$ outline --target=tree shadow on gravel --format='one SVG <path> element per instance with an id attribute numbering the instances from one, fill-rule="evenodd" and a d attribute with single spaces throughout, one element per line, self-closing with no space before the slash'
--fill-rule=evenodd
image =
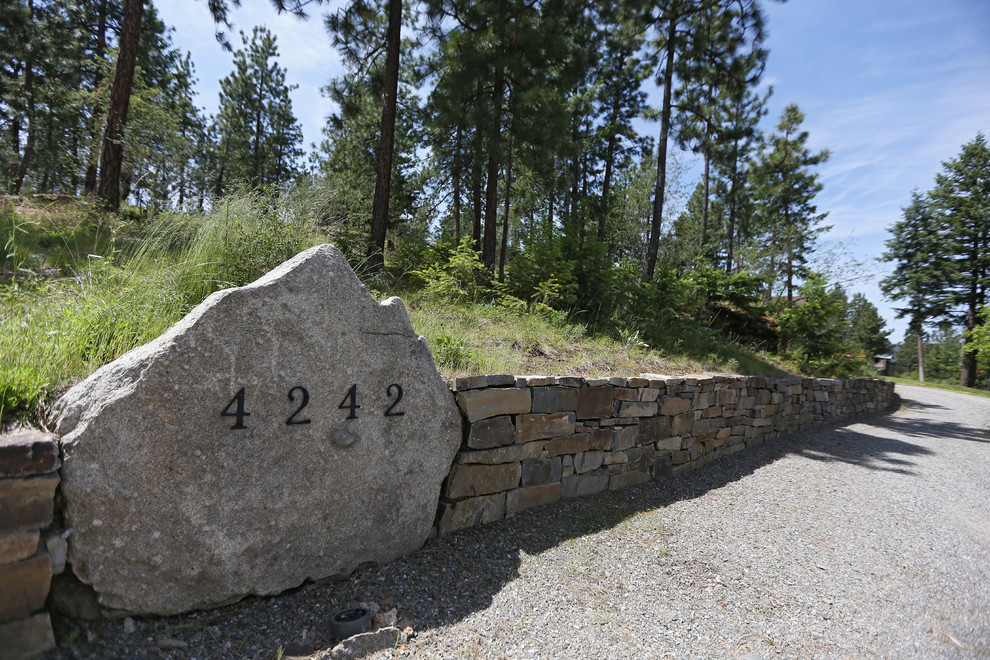
<path id="1" fill-rule="evenodd" d="M 329 618 L 335 613 L 361 603 L 374 603 L 384 610 L 395 607 L 423 638 L 489 607 L 499 592 L 518 577 L 524 555 L 538 555 L 572 539 L 610 530 L 636 514 L 664 508 L 678 501 L 695 498 L 743 478 L 785 456 L 795 454 L 815 460 L 840 461 L 873 470 L 887 470 L 911 476 L 911 458 L 933 453 L 928 449 L 907 442 L 850 431 L 846 425 L 825 427 L 751 448 L 676 478 L 660 478 L 642 485 L 558 503 L 521 512 L 515 517 L 430 540 L 421 550 L 386 565 L 366 565 L 342 580 L 309 584 L 276 597 L 251 597 L 223 608 L 177 616 L 134 620 L 125 627 L 123 622 L 82 622 L 52 617 L 61 647 L 46 658 L 274 658 L 285 644 L 302 640 L 302 647 L 314 658 L 326 658 L 334 643 L 329 636 Z M 857 420 L 882 427 L 913 426 L 915 421 L 879 414 Z M 966 436 L 973 430 L 956 430 Z"/>

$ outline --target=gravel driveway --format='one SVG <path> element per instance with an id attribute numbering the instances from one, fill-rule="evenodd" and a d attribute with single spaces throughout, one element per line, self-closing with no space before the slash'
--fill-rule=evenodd
<path id="1" fill-rule="evenodd" d="M 255 598 L 219 610 L 163 619 L 87 624 L 55 620 L 58 636 L 73 639 L 52 657 L 216 658 L 273 657 L 279 645 L 299 641 L 322 658 L 329 616 L 360 601 L 395 608 L 417 631 L 406 646 L 373 657 L 596 658 L 989 658 L 990 649 L 990 398 L 898 385 L 901 409 L 748 450 L 688 475 L 586 499 L 566 501 L 431 542 L 422 551 L 384 567 L 369 567 L 342 581 L 306 587 L 276 598 Z"/>

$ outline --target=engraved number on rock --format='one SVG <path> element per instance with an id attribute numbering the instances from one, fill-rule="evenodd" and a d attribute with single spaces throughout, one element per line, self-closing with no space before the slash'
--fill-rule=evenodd
<path id="1" fill-rule="evenodd" d="M 222 417 L 235 417 L 237 422 L 229 428 L 232 430 L 244 429 L 248 428 L 244 424 L 244 417 L 249 416 L 251 413 L 245 411 L 245 389 L 242 387 L 231 400 L 220 414 Z M 236 409 L 232 412 L 231 410 L 232 406 Z"/>
<path id="2" fill-rule="evenodd" d="M 388 417 L 393 416 L 400 416 L 406 414 L 402 411 L 394 410 L 402 399 L 403 395 L 402 387 L 396 383 L 388 385 L 387 392 L 388 397 L 395 396 L 395 400 L 391 404 L 385 411 L 384 416 Z M 395 390 L 395 394 L 393 394 L 393 387 Z"/>
<path id="3" fill-rule="evenodd" d="M 357 385 L 353 384 L 337 408 L 342 409 L 348 409 L 351 411 L 346 419 L 357 419 L 358 417 L 356 410 L 362 406 L 357 404 L 356 398 L 357 396 Z"/>
<path id="4" fill-rule="evenodd" d="M 296 416 L 309 404 L 309 394 L 305 387 L 300 386 L 296 386 L 289 391 L 288 396 L 290 402 L 294 402 L 295 400 L 294 394 L 297 390 L 301 392 L 301 402 L 299 406 L 291 416 L 286 421 L 286 425 L 307 424 L 311 423 L 311 419 L 296 419 Z"/>

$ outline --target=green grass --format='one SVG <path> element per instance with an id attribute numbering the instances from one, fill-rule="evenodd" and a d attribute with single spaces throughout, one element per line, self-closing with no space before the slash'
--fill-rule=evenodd
<path id="1" fill-rule="evenodd" d="M 883 379 L 900 384 L 952 391 L 980 396 L 990 398 L 990 390 L 970 388 L 958 385 L 939 383 L 922 382 L 917 380 L 898 377 L 892 377 L 888 376 Z"/>
<path id="2" fill-rule="evenodd" d="M 0 419 L 39 421 L 45 418 L 45 407 L 68 386 L 134 347 L 155 338 L 215 290 L 249 283 L 304 248 L 324 241 L 304 219 L 285 219 L 274 214 L 270 199 L 258 194 L 241 194 L 218 204 L 212 213 L 202 216 L 163 215 L 143 229 L 138 239 L 86 242 L 81 250 L 56 243 L 46 251 L 38 237 L 45 223 L 39 222 L 22 232 L 8 235 L 6 254 L 9 263 L 19 260 L 0 286 Z M 26 251 L 34 256 L 28 261 L 16 256 Z M 63 257 L 63 246 L 67 247 L 70 257 Z"/>
<path id="3" fill-rule="evenodd" d="M 0 199 L 0 241 L 4 246 L 0 268 L 0 420 L 45 421 L 47 407 L 68 387 L 125 352 L 158 336 L 214 291 L 251 282 L 306 247 L 328 241 L 311 220 L 311 214 L 281 199 L 259 193 L 240 193 L 218 202 L 208 215 L 165 214 L 152 218 L 99 215 L 88 204 L 49 199 L 41 205 Z M 593 333 L 561 311 L 503 296 L 499 305 L 473 296 L 456 300 L 427 291 L 401 291 L 416 331 L 425 337 L 444 376 L 490 373 L 607 376 L 651 372 L 671 375 L 706 372 L 727 372 L 781 376 L 794 372 L 785 365 L 735 344 L 715 341 L 704 332 L 706 340 L 692 343 L 671 330 L 669 346 L 648 348 L 637 334 L 612 336 Z"/>

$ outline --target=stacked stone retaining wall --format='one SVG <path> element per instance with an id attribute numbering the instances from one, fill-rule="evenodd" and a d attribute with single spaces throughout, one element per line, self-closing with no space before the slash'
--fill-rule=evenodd
<path id="1" fill-rule="evenodd" d="M 25 430 L 7 434 L 0 434 L 0 657 L 11 660 L 34 657 L 55 647 L 50 618 L 45 606 L 53 573 L 60 571 L 65 565 L 65 541 L 60 535 L 44 531 L 53 521 L 55 491 L 58 484 L 59 451 L 55 436 L 38 431 Z"/>
<path id="2" fill-rule="evenodd" d="M 802 378 L 780 379 L 723 375 L 672 378 L 649 374 L 632 378 L 478 376 L 455 379 L 451 384 L 464 421 L 464 440 L 442 490 L 437 526 L 440 534 L 501 519 L 535 506 L 638 484 L 657 477 L 678 475 L 777 436 L 886 408 L 893 392 L 893 383 L 872 379 L 842 380 Z"/>

